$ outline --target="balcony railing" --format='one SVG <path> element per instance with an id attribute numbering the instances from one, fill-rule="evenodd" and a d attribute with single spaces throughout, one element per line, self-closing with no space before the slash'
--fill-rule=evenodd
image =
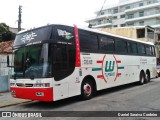
<path id="1" fill-rule="evenodd" d="M 160 11 L 151 11 L 153 12 L 149 12 L 142 14 L 138 14 L 130 16 L 128 16 L 127 15 L 126 20 L 131 19 L 139 18 L 144 17 L 145 17 L 149 16 L 147 17 L 160 14 Z"/>
<path id="2" fill-rule="evenodd" d="M 105 15 L 100 15 L 95 17 L 89 18 L 86 19 L 86 22 L 97 20 L 100 19 L 98 20 L 102 19 L 109 18 L 113 15 L 111 14 L 103 14 Z"/>
<path id="3" fill-rule="evenodd" d="M 142 7 L 146 7 L 150 5 L 152 5 L 156 3 L 160 3 L 160 0 L 153 0 L 155 1 L 151 1 L 150 3 L 145 4 L 141 6 L 134 4 L 130 6 L 130 8 L 125 10 L 125 12 L 134 11 L 132 10 L 138 8 L 138 9 Z"/>
<path id="4" fill-rule="evenodd" d="M 96 25 L 91 28 L 100 28 L 107 27 L 108 25 L 108 27 L 113 25 L 110 23 L 106 23 L 104 24 Z"/>
<path id="5" fill-rule="evenodd" d="M 93 25 L 97 25 L 108 24 L 112 23 L 112 21 L 111 21 L 100 21 L 102 22 L 98 22 Z"/>
<path id="6" fill-rule="evenodd" d="M 93 26 L 93 28 L 98 28 L 106 26 L 108 26 L 112 25 L 112 21 L 101 21 L 103 22 L 99 22 L 92 24 Z"/>
<path id="7" fill-rule="evenodd" d="M 147 26 L 145 25 L 152 26 L 160 26 L 160 22 L 156 21 L 154 22 L 145 22 L 144 25 L 140 25 L 139 23 L 139 26 Z"/>

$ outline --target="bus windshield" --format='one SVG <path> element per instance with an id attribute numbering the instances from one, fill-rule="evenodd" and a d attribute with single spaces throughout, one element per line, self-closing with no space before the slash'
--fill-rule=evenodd
<path id="1" fill-rule="evenodd" d="M 51 75 L 51 65 L 49 65 L 49 58 L 48 53 L 49 47 L 48 49 L 48 44 L 45 44 L 41 45 L 36 45 L 28 46 L 23 48 L 15 49 L 14 52 L 14 76 L 13 74 L 14 79 L 21 78 L 32 78 L 30 79 L 39 78 L 50 77 Z"/>

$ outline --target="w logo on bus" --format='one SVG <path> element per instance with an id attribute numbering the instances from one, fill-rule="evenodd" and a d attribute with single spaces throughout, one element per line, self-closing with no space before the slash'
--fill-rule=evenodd
<path id="1" fill-rule="evenodd" d="M 103 72 L 99 75 L 97 75 L 97 78 L 102 79 L 107 83 L 109 81 L 116 81 L 117 78 L 121 76 L 120 69 L 124 69 L 124 67 L 118 65 L 121 63 L 121 60 L 117 60 L 115 56 L 113 55 L 108 55 L 106 58 L 106 55 L 104 55 L 103 60 L 98 60 L 97 62 L 99 65 L 100 63 L 102 67 L 100 68 L 93 68 L 92 71 L 101 71 Z"/>
<path id="2" fill-rule="evenodd" d="M 117 71 L 116 72 L 114 68 L 116 67 L 117 69 L 117 66 L 115 66 L 115 61 L 106 61 L 105 69 L 104 72 L 105 70 L 104 74 L 105 72 L 105 77 L 108 79 L 110 79 L 115 76 Z"/>
<path id="3" fill-rule="evenodd" d="M 108 61 L 110 62 L 106 61 L 105 70 L 105 72 L 113 72 L 114 71 L 115 61 Z"/>

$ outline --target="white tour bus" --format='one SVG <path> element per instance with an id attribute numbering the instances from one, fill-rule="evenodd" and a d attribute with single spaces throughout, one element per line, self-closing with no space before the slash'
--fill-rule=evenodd
<path id="1" fill-rule="evenodd" d="M 79 95 L 84 99 L 89 99 L 93 96 L 96 91 L 104 89 L 122 85 L 135 82 L 142 84 L 149 82 L 151 77 L 152 78 L 156 76 L 156 64 L 155 49 L 154 44 L 140 41 L 107 33 L 90 29 L 77 28 L 76 24 L 72 26 L 64 25 L 53 24 L 53 25 L 44 26 L 42 27 L 18 33 L 14 42 L 13 48 L 14 56 L 14 61 L 11 67 L 14 69 L 14 73 L 11 77 L 10 81 L 10 85 L 11 93 L 13 97 L 33 100 L 46 101 L 55 101 L 66 98 Z"/>

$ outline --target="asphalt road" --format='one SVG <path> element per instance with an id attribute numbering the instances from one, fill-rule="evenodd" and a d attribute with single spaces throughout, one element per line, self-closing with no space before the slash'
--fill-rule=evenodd
<path id="1" fill-rule="evenodd" d="M 150 83 L 142 85 L 132 84 L 122 86 L 118 87 L 112 88 L 98 92 L 96 96 L 90 100 L 84 101 L 80 100 L 79 97 L 67 98 L 69 99 L 62 100 L 55 102 L 50 102 L 48 103 L 36 101 L 29 102 L 7 107 L 1 108 L 0 107 L 0 111 L 47 111 L 48 115 L 51 114 L 55 114 L 49 111 L 82 111 L 82 113 L 80 112 L 76 113 L 80 116 L 85 114 L 84 112 L 85 110 L 87 115 L 87 111 L 130 111 L 128 112 L 137 111 L 152 111 L 150 112 L 159 111 L 160 113 L 160 78 L 156 78 L 158 79 L 152 79 Z M 134 117 L 92 117 L 100 113 L 96 112 L 94 112 L 89 115 L 91 117 L 58 117 L 50 118 L 52 117 L 42 118 L 38 118 L 39 120 L 48 119 L 53 119 L 60 120 L 58 119 L 67 120 L 71 119 L 76 120 L 84 120 L 84 119 L 88 120 L 92 119 L 97 120 L 105 119 L 106 120 L 159 120 L 160 118 L 160 117 L 140 117 L 142 116 Z M 8 118 L 0 118 L 0 120 L 8 120 Z M 11 118 L 17 120 L 19 120 L 16 118 Z M 37 119 L 35 118 L 29 118 L 32 119 Z M 26 119 L 28 118 L 23 118 Z"/>

